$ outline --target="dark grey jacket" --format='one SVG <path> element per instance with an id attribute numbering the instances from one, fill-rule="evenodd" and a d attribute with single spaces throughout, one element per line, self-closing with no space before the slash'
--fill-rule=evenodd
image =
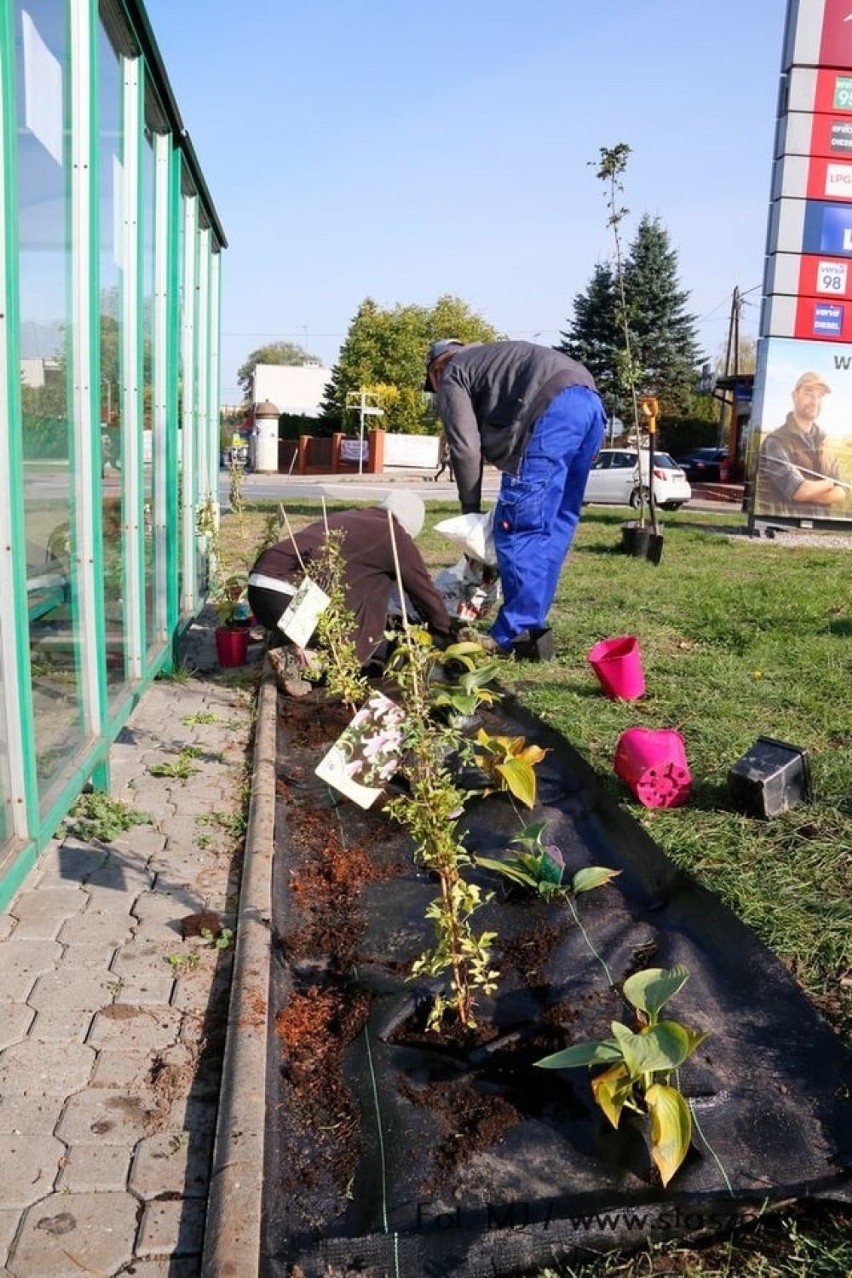
<path id="1" fill-rule="evenodd" d="M 517 474 L 531 429 L 551 401 L 564 388 L 578 384 L 596 390 L 592 376 L 583 365 L 554 349 L 518 340 L 461 347 L 444 368 L 437 397 L 437 411 L 445 428 L 463 512 L 480 508 L 483 463 L 487 461 L 508 474 Z"/>

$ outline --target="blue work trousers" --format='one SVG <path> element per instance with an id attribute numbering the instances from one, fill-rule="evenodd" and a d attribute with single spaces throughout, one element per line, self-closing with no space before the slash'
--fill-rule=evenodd
<path id="1" fill-rule="evenodd" d="M 490 634 L 504 648 L 524 629 L 545 629 L 560 573 L 579 519 L 588 472 L 604 438 L 605 414 L 598 394 L 584 386 L 571 386 L 558 394 L 535 424 L 516 477 L 504 473 L 494 513 L 494 539 L 504 600 Z"/>

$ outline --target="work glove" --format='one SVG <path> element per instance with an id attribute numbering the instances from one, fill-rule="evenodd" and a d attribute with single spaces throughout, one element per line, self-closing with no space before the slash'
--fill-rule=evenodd
<path id="1" fill-rule="evenodd" d="M 455 641 L 455 636 L 453 630 L 451 621 L 451 629 L 448 631 L 437 630 L 431 626 L 428 627 L 430 637 L 435 648 L 442 651 Z"/>

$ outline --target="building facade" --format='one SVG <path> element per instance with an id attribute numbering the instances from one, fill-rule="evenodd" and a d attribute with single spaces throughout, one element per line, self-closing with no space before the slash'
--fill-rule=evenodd
<path id="1" fill-rule="evenodd" d="M 255 404 L 269 400 L 277 406 L 281 414 L 294 414 L 314 418 L 319 416 L 327 388 L 333 376 L 333 370 L 317 364 L 287 365 L 258 364 L 254 369 L 253 400 Z"/>
<path id="2" fill-rule="evenodd" d="M 220 263 L 226 240 L 171 90 L 143 5 L 131 0 L 0 0 L 0 297 L 0 457 L 4 458 L 0 507 L 0 909 L 15 890 L 86 782 L 107 785 L 110 746 L 149 682 L 172 663 L 175 641 L 203 602 L 207 577 L 207 540 L 198 533 L 198 510 L 217 497 Z"/>

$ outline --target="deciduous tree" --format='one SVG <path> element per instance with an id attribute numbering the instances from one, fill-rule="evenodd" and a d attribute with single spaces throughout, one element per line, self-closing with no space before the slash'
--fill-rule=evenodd
<path id="1" fill-rule="evenodd" d="M 383 410 L 382 426 L 390 432 L 431 433 L 435 430 L 423 391 L 425 354 L 431 342 L 444 337 L 455 337 L 464 342 L 496 340 L 498 333 L 484 318 L 476 314 L 460 299 L 447 295 L 439 298 L 432 307 L 413 304 L 397 304 L 391 308 L 382 308 L 369 296 L 360 304 L 341 349 L 322 407 L 322 426 L 327 431 L 347 428 L 347 395 L 365 390 Z"/>

